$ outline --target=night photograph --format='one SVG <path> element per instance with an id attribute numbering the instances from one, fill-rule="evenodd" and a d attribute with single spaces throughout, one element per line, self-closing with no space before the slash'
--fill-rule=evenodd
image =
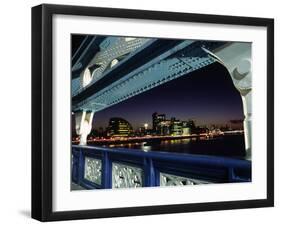
<path id="1" fill-rule="evenodd" d="M 164 186 L 202 185 L 217 183 L 251 182 L 251 131 L 249 106 L 251 102 L 251 94 L 246 81 L 251 74 L 248 62 L 251 55 L 251 43 L 199 40 L 164 39 L 72 34 L 71 85 L 72 91 L 72 155 L 71 190 L 118 188 L 130 188 Z M 233 59 L 240 62 L 231 72 L 227 59 Z"/>

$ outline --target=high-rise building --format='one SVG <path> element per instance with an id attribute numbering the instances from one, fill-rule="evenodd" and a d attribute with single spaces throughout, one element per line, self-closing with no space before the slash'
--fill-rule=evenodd
<path id="1" fill-rule="evenodd" d="M 170 129 L 171 125 L 171 121 L 169 120 L 164 120 L 166 121 L 161 121 L 158 126 L 157 129 L 158 134 L 161 135 L 170 135 L 171 130 Z"/>
<path id="2" fill-rule="evenodd" d="M 180 120 L 175 118 L 176 117 L 171 117 L 171 119 L 166 119 L 166 115 L 164 114 L 159 114 L 156 112 L 152 114 L 152 128 L 153 134 L 160 135 L 166 135 L 179 136 L 183 135 L 186 136 L 191 135 L 191 134 L 196 132 L 195 122 L 193 120 L 183 121 Z"/>
<path id="3" fill-rule="evenodd" d="M 171 135 L 176 136 L 181 135 L 183 134 L 182 123 L 181 121 L 174 118 L 174 117 L 172 118 L 171 119 Z"/>
<path id="4" fill-rule="evenodd" d="M 156 112 L 152 114 L 152 128 L 153 132 L 157 134 L 161 134 L 161 128 L 160 123 L 164 121 L 166 121 L 166 115 L 164 114 L 159 114 Z"/>
<path id="5" fill-rule="evenodd" d="M 130 123 L 129 122 L 122 118 L 111 118 L 109 121 L 109 125 L 107 131 L 107 135 L 110 137 L 125 137 L 133 135 L 133 129 Z"/>

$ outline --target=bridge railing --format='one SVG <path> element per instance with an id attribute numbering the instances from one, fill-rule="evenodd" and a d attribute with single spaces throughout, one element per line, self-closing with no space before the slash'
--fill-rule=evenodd
<path id="1" fill-rule="evenodd" d="M 141 150 L 123 149 L 116 149 L 100 147 L 84 146 L 72 145 L 72 182 L 77 184 L 87 189 L 114 188 L 144 187 L 161 186 L 190 185 L 213 183 L 246 182 L 251 181 L 251 161 L 219 157 L 163 152 L 146 152 Z"/>

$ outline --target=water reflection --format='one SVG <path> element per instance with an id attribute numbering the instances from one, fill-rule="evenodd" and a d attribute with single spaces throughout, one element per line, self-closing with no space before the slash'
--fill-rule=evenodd
<path id="1" fill-rule="evenodd" d="M 182 153 L 201 154 L 205 155 L 226 156 L 237 158 L 242 158 L 245 156 L 245 152 L 244 135 L 230 135 L 216 138 L 210 138 L 202 137 L 198 138 L 178 139 L 171 140 L 155 141 L 138 143 L 116 144 L 112 144 L 104 147 L 121 148 L 140 149 L 146 152 L 151 151 L 156 151 Z"/>

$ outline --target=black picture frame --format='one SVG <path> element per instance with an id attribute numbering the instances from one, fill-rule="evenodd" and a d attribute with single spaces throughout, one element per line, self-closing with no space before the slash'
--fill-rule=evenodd
<path id="1" fill-rule="evenodd" d="M 200 211 L 221 210 L 265 207 L 269 207 L 274 205 L 274 19 L 230 16 L 208 15 L 184 13 L 152 11 L 125 9 L 58 5 L 43 4 L 32 8 L 32 218 L 42 221 L 71 220 L 76 219 L 116 217 L 142 215 L 176 213 Z M 267 198 L 254 200 L 217 202 L 188 204 L 175 204 L 155 206 L 87 210 L 78 210 L 58 212 L 53 212 L 52 207 L 53 198 L 52 191 L 52 110 L 53 112 L 52 100 L 53 96 L 52 91 L 52 19 L 54 14 L 106 17 L 170 21 L 205 23 L 232 25 L 262 26 L 267 28 Z"/>

